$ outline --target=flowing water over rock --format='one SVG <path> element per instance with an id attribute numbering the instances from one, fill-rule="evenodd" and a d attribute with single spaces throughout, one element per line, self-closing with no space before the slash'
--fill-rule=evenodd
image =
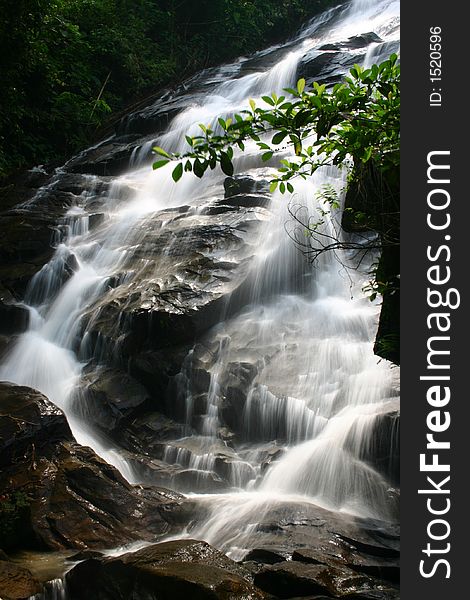
<path id="1" fill-rule="evenodd" d="M 372 353 L 380 306 L 370 303 L 361 291 L 374 256 L 369 256 L 358 270 L 347 270 L 340 264 L 354 266 L 354 256 L 323 255 L 315 265 L 308 263 L 290 238 L 299 235 L 285 197 L 267 194 L 272 162 L 261 165 L 255 144 L 234 160 L 237 177 L 227 179 L 215 171 L 200 181 L 188 174 L 175 186 L 168 166 L 152 173 L 150 148 L 155 144 L 174 151 L 184 150 L 184 134 L 197 134 L 199 123 L 217 125 L 217 117 L 243 110 L 251 99 L 292 86 L 300 75 L 332 84 L 355 63 L 376 63 L 398 49 L 398 1 L 358 1 L 325 12 L 302 30 L 297 39 L 231 65 L 204 72 L 149 107 L 124 119 L 116 135 L 68 162 L 17 214 L 41 213 L 57 192 L 66 208 L 55 220 L 54 256 L 30 280 L 23 299 L 30 314 L 29 329 L 20 336 L 0 367 L 0 378 L 38 389 L 65 412 L 77 442 L 91 447 L 133 483 L 142 482 L 168 487 L 193 496 L 194 514 L 182 536 L 205 540 L 238 559 L 263 540 L 262 523 L 274 512 L 286 514 L 294 506 L 313 505 L 370 519 L 392 521 L 396 518 L 396 502 L 392 487 L 397 480 L 387 456 L 396 453 L 397 371 Z M 318 193 L 326 183 L 341 195 L 346 173 L 324 167 L 309 181 L 298 184 L 289 203 L 314 219 L 322 205 Z M 388 441 L 390 451 L 377 459 L 377 436 Z M 333 229 L 335 215 L 324 224 L 326 234 Z"/>

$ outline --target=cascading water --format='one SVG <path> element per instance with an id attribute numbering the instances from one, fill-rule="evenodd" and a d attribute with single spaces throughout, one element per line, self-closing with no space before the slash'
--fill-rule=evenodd
<path id="1" fill-rule="evenodd" d="M 326 508 L 384 520 L 393 519 L 389 480 L 362 459 L 375 420 L 396 404 L 396 373 L 386 361 L 379 362 L 372 349 L 379 307 L 370 303 L 361 290 L 367 276 L 367 260 L 361 272 L 346 271 L 333 255 L 323 255 L 314 267 L 305 260 L 285 230 L 292 225 L 285 197 L 272 197 L 269 219 L 266 212 L 244 287 L 228 297 L 218 325 L 207 334 L 206 341 L 214 347 L 209 389 L 195 427 L 195 400 L 191 384 L 192 350 L 176 380 L 178 401 L 183 402 L 188 436 L 168 442 L 161 459 L 198 474 L 190 483 L 174 483 L 183 492 L 205 491 L 193 498 L 206 509 L 204 521 L 193 523 L 183 535 L 204 539 L 237 557 L 252 544 L 256 522 L 269 507 L 287 502 L 315 503 Z M 154 139 L 133 153 L 131 170 L 115 180 L 99 208 L 104 217 L 96 227 L 89 228 L 91 193 L 67 214 L 54 258 L 31 280 L 25 300 L 31 311 L 31 323 L 0 369 L 0 378 L 38 389 L 65 412 L 78 443 L 88 445 L 132 482 L 144 480 L 118 448 L 95 428 L 85 405 L 77 401 L 82 374 L 93 347 L 95 360 L 110 354 L 109 347 L 101 357 L 99 340 L 90 340 L 92 324 L 101 317 L 100 297 L 112 287 L 134 282 L 145 271 L 161 281 L 173 276 L 170 256 L 176 237 L 166 239 L 166 249 L 157 265 L 140 250 L 146 222 L 158 214 L 162 237 L 168 229 L 166 211 L 185 205 L 194 224 L 204 223 L 203 211 L 220 192 L 223 180 L 219 172 L 210 173 L 201 181 L 188 174 L 175 186 L 168 166 L 152 173 L 147 156 Z M 249 100 L 294 85 L 302 57 L 308 52 L 315 58 L 323 53 L 322 46 L 372 31 L 377 35 L 361 55 L 364 63 L 380 60 L 398 46 L 398 2 L 391 0 L 358 0 L 349 7 L 331 10 L 313 21 L 286 49 L 276 49 L 277 62 L 269 67 L 259 67 L 267 53 L 261 53 L 250 73 L 250 59 L 240 60 L 236 78 L 219 77 L 204 83 L 204 94 L 191 99 L 156 143 L 172 151 L 184 150 L 184 134 L 197 135 L 199 122 L 217 124 L 217 117 L 245 109 Z M 230 446 L 221 434 L 224 400 L 222 386 L 234 364 L 242 365 L 251 376 L 241 414 L 241 439 Z M 324 167 L 309 181 L 297 185 L 291 202 L 312 216 L 322 207 L 318 194 L 324 184 L 332 185 L 341 198 L 345 173 Z M 234 159 L 235 169 L 261 182 L 269 178 L 270 167 L 260 165 L 256 145 Z M 219 460 L 223 461 L 226 488 L 210 487 Z M 267 455 L 277 458 L 265 469 L 260 465 Z M 345 253 L 340 258 L 344 265 L 352 264 L 353 258 Z M 63 277 L 71 260 L 74 264 L 70 278 Z M 326 219 L 325 228 L 334 227 L 333 221 Z"/>

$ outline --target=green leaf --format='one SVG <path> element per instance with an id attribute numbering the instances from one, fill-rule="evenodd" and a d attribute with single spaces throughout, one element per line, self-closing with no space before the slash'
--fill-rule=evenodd
<path id="1" fill-rule="evenodd" d="M 219 116 L 218 121 L 219 125 L 221 126 L 223 130 L 225 130 L 227 129 L 227 125 L 224 119 L 220 117 Z"/>
<path id="2" fill-rule="evenodd" d="M 157 146 L 156 146 L 152 148 L 153 152 L 155 152 L 155 153 L 170 159 L 171 158 L 169 154 L 164 150 L 161 148 Z"/>
<path id="3" fill-rule="evenodd" d="M 279 189 L 282 194 L 286 193 L 285 192 L 285 183 L 283 182 L 281 182 L 280 186 L 279 184 Z"/>
<path id="4" fill-rule="evenodd" d="M 272 141 L 273 144 L 279 144 L 284 140 L 288 133 L 287 131 L 280 131 L 273 136 Z"/>
<path id="5" fill-rule="evenodd" d="M 276 180 L 275 180 L 271 182 L 269 190 L 272 194 L 277 188 L 279 182 Z"/>
<path id="6" fill-rule="evenodd" d="M 231 160 L 227 153 L 221 151 L 220 156 L 221 170 L 228 176 L 232 176 L 234 172 L 234 168 Z"/>
<path id="7" fill-rule="evenodd" d="M 373 147 L 369 146 L 365 151 L 363 157 L 362 156 L 362 161 L 365 163 L 371 158 L 373 150 Z"/>
<path id="8" fill-rule="evenodd" d="M 267 96 L 262 96 L 262 98 L 265 102 L 271 106 L 275 106 L 275 102 L 271 97 Z"/>
<path id="9" fill-rule="evenodd" d="M 193 169 L 194 173 L 197 177 L 202 178 L 204 174 L 205 170 L 203 163 L 198 159 L 196 159 L 194 163 Z"/>
<path id="10" fill-rule="evenodd" d="M 172 177 L 175 182 L 177 182 L 181 179 L 183 172 L 183 165 L 180 161 L 174 169 L 172 173 Z"/>
<path id="11" fill-rule="evenodd" d="M 192 148 L 194 144 L 194 142 L 193 138 L 187 135 L 185 137 L 188 144 L 188 146 L 189 144 Z"/>
<path id="12" fill-rule="evenodd" d="M 250 107 L 251 107 L 253 111 L 255 111 L 256 105 L 255 101 L 252 99 L 249 100 Z"/>
<path id="13" fill-rule="evenodd" d="M 159 160 L 155 162 L 154 162 L 152 166 L 154 170 L 158 169 L 164 166 L 170 162 L 169 158 L 164 160 Z"/>
<path id="14" fill-rule="evenodd" d="M 297 90 L 300 96 L 303 92 L 305 88 L 306 82 L 304 78 L 302 78 L 298 80 L 297 85 Z"/>
<path id="15" fill-rule="evenodd" d="M 262 155 L 262 161 L 267 162 L 265 161 L 269 161 L 272 158 L 273 154 L 273 152 L 271 151 L 269 152 L 267 152 Z"/>
<path id="16" fill-rule="evenodd" d="M 294 188 L 292 184 L 289 181 L 287 184 L 287 188 L 290 193 L 293 193 L 294 192 Z"/>
<path id="17" fill-rule="evenodd" d="M 285 91 L 292 95 L 296 96 L 298 95 L 298 91 L 292 88 L 284 88 L 284 92 Z"/>

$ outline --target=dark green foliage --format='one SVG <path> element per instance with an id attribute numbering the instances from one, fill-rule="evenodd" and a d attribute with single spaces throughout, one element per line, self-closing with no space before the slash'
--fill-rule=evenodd
<path id="1" fill-rule="evenodd" d="M 99 127 L 108 120 L 110 111 L 117 112 L 161 87 L 179 81 L 199 69 L 250 52 L 271 42 L 288 36 L 307 18 L 325 6 L 336 3 L 331 0 L 202 0 L 191 0 L 2 0 L 0 27 L 0 178 L 16 168 L 56 159 L 63 160 L 72 152 L 93 140 Z"/>
<path id="2" fill-rule="evenodd" d="M 0 531 L 1 549 L 8 550 L 16 546 L 19 540 L 28 535 L 24 527 L 24 523 L 28 520 L 24 518 L 28 513 L 31 500 L 24 492 L 15 492 L 11 494 L 0 496 Z"/>

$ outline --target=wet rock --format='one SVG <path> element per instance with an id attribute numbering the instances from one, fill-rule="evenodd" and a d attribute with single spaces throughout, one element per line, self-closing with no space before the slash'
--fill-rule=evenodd
<path id="1" fill-rule="evenodd" d="M 271 465 L 282 457 L 285 452 L 285 449 L 275 445 L 263 452 L 260 457 L 261 461 L 261 472 L 264 473 Z"/>
<path id="2" fill-rule="evenodd" d="M 338 597 L 343 597 L 349 592 L 358 590 L 362 588 L 366 590 L 370 589 L 372 582 L 367 576 L 358 574 L 350 570 L 322 565 L 313 565 L 292 561 L 280 563 L 266 567 L 253 577 L 255 585 L 279 598 L 291 598 L 296 596 L 319 595 Z"/>
<path id="3" fill-rule="evenodd" d="M 344 49 L 354 49 L 365 48 L 372 43 L 379 43 L 383 41 L 378 35 L 373 32 L 366 33 L 350 37 L 348 40 L 332 43 L 325 44 L 318 48 L 318 50 L 323 51 L 340 51 Z"/>
<path id="4" fill-rule="evenodd" d="M 356 63 L 360 63 L 364 55 L 360 53 L 352 53 L 348 51 L 344 51 L 340 48 L 326 51 L 320 51 L 317 49 L 310 50 L 300 61 L 297 74 L 304 77 L 308 81 L 321 81 L 326 84 L 330 84 L 338 82 L 342 80 L 344 76 L 344 71 L 352 67 Z"/>
<path id="5" fill-rule="evenodd" d="M 0 404 L 0 436 L 2 469 L 0 477 L 0 488 L 13 509 L 2 514 L 2 528 L 9 532 L 4 541 L 4 548 L 64 549 L 69 548 L 107 548 L 136 539 L 150 540 L 170 530 L 169 522 L 165 518 L 166 513 L 176 506 L 180 498 L 177 494 L 163 490 L 130 485 L 116 470 L 101 459 L 89 448 L 80 446 L 73 441 L 64 415 L 35 390 L 1 383 Z"/>
<path id="6" fill-rule="evenodd" d="M 48 261 L 52 257 L 53 251 L 51 244 L 55 229 L 54 225 L 45 217 L 23 213 L 0 214 L 0 227 L 2 231 L 2 238 L 0 244 L 0 279 L 3 285 L 13 292 L 17 299 L 22 297 L 29 281 Z"/>
<path id="7" fill-rule="evenodd" d="M 64 192 L 68 192 L 77 196 L 83 195 L 84 193 L 88 196 L 107 193 L 112 183 L 112 177 L 98 177 L 81 173 L 61 172 L 57 178 L 54 187 L 59 189 Z"/>
<path id="8" fill-rule="evenodd" d="M 33 445 L 38 451 L 60 440 L 71 439 L 71 433 L 63 413 L 56 407 L 41 393 L 28 387 L 19 386 L 5 382 L 0 382 L 0 466 L 5 467 L 17 460 L 21 460 Z"/>
<path id="9" fill-rule="evenodd" d="M 146 598 L 146 600 L 172 600 L 176 598 L 190 598 L 196 600 L 234 600 L 241 598 L 248 600 L 261 600 L 265 596 L 253 586 L 249 572 L 217 550 L 204 542 L 192 540 L 179 540 L 153 545 L 133 553 L 125 554 L 117 558 L 87 561 L 78 565 L 66 575 L 67 591 L 77 600 L 93 598 L 100 600 L 127 600 L 131 597 Z"/>
<path id="10" fill-rule="evenodd" d="M 243 425 L 243 413 L 248 393 L 255 378 L 258 373 L 258 369 L 256 365 L 246 362 L 233 362 L 228 364 L 224 371 L 223 377 L 220 383 L 221 390 L 224 397 L 224 401 L 220 408 L 220 414 L 224 423 L 232 430 L 236 432 L 240 432 Z"/>
<path id="11" fill-rule="evenodd" d="M 222 204 L 230 206 L 251 208 L 252 207 L 260 207 L 265 208 L 269 206 L 271 202 L 271 198 L 268 196 L 260 194 L 239 194 L 234 196 L 226 197 L 222 200 L 218 201 Z"/>
<path id="12" fill-rule="evenodd" d="M 336 553 L 328 552 L 328 549 L 316 548 L 304 548 L 293 551 L 292 560 L 312 564 L 320 564 L 338 567 L 346 567 L 357 572 L 363 573 L 376 578 L 398 583 L 400 576 L 400 567 L 398 558 L 380 558 L 366 554 L 361 554 L 339 547 Z"/>
<path id="13" fill-rule="evenodd" d="M 140 136 L 132 136 L 131 141 L 127 138 L 122 139 L 116 137 L 110 140 L 106 140 L 98 145 L 83 152 L 66 163 L 65 168 L 72 173 L 90 174 L 103 176 L 118 175 L 125 171 L 129 165 L 129 160 L 134 150 L 139 146 Z"/>
<path id="14" fill-rule="evenodd" d="M 0 560 L 0 597 L 3 600 L 25 600 L 31 596 L 40 592 L 42 587 L 38 581 L 33 576 L 29 570 L 9 561 Z"/>
<path id="15" fill-rule="evenodd" d="M 353 538 L 343 533 L 338 533 L 339 537 L 345 542 L 352 545 L 356 549 L 373 556 L 381 557 L 398 558 L 400 553 L 395 542 L 390 545 L 386 543 L 380 543 L 380 540 L 372 539 L 365 535 L 361 534 L 355 535 Z M 371 530 L 372 536 L 375 536 L 376 532 Z"/>
<path id="16" fill-rule="evenodd" d="M 259 548 L 255 548 L 248 552 L 243 559 L 243 562 L 248 561 L 265 564 L 275 564 L 286 561 L 286 557 L 281 552 L 277 552 L 272 549 Z"/>
<path id="17" fill-rule="evenodd" d="M 106 432 L 115 430 L 121 420 L 134 414 L 136 409 L 150 400 L 149 394 L 145 388 L 126 373 L 110 368 L 98 368 L 86 374 L 83 379 L 74 401 L 77 408 L 85 416 L 87 421 L 94 423 Z"/>
<path id="18" fill-rule="evenodd" d="M 16 305 L 7 303 L 0 300 L 0 334 L 9 335 L 25 332 L 28 327 L 29 321 L 29 311 L 23 306 Z"/>
<path id="19" fill-rule="evenodd" d="M 169 532 L 170 527 L 164 515 L 178 499 L 179 495 L 128 484 L 116 470 L 100 459 L 89 449 L 70 442 L 62 442 L 55 445 L 54 450 L 46 455 L 31 451 L 23 463 L 17 462 L 2 473 L 2 484 L 8 496 L 12 498 L 18 489 L 25 495 L 28 506 L 27 522 L 22 524 L 22 535 L 14 537 L 12 544 L 30 547 L 55 549 L 72 548 L 103 548 L 116 546 L 137 539 L 154 540 L 156 536 Z"/>
<path id="20" fill-rule="evenodd" d="M 254 251 L 255 234 L 264 215 L 263 209 L 240 209 L 228 219 L 222 215 L 211 217 L 201 215 L 158 213 L 140 230 L 136 227 L 135 234 L 139 236 L 129 254 L 129 263 L 123 269 L 139 271 L 139 277 L 132 281 L 126 281 L 104 293 L 95 306 L 90 308 L 83 321 L 90 341 L 90 354 L 118 352 L 127 358 L 140 353 L 192 345 L 200 334 L 218 322 L 226 298 L 243 283 L 248 273 L 248 262 Z M 228 254 L 232 257 L 230 261 L 219 258 Z"/>
<path id="21" fill-rule="evenodd" d="M 196 394 L 201 394 L 207 392 L 209 389 L 211 381 L 211 376 L 209 372 L 201 368 L 197 368 L 192 370 L 191 375 L 191 383 L 190 381 L 191 390 Z"/>
<path id="22" fill-rule="evenodd" d="M 16 339 L 10 336 L 0 335 L 0 360 L 4 360 L 3 359 L 7 354 L 8 353 L 14 339 Z"/>
<path id="23" fill-rule="evenodd" d="M 86 560 L 99 558 L 103 556 L 102 552 L 90 550 L 85 550 L 80 552 L 79 552 L 67 557 L 66 561 L 75 562 L 82 561 Z"/>
<path id="24" fill-rule="evenodd" d="M 273 565 L 280 571 L 258 570 L 262 581 L 256 584 L 277 595 L 274 589 L 282 581 L 286 581 L 286 598 L 303 595 L 346 595 L 361 588 L 363 580 L 368 582 L 369 590 L 392 589 L 399 576 L 399 540 L 396 526 L 326 510 L 312 505 L 297 503 L 279 503 L 259 513 L 257 526 L 250 532 L 251 539 L 256 540 L 256 547 L 286 557 L 292 557 L 293 560 Z M 293 567 L 284 572 L 282 567 L 296 562 L 315 568 L 312 572 L 302 567 Z M 296 592 L 288 586 L 298 577 L 300 581 L 300 587 Z"/>
<path id="25" fill-rule="evenodd" d="M 387 478 L 394 486 L 399 485 L 400 479 L 400 413 L 399 409 L 391 409 L 391 410 L 377 416 L 372 425 L 371 430 L 363 441 L 359 458 L 366 461 Z"/>
<path id="26" fill-rule="evenodd" d="M 29 171 L 23 172 L 16 176 L 12 177 L 0 187 L 0 205 L 3 210 L 8 210 L 15 206 L 32 198 L 38 188 L 44 185 L 50 180 L 52 173 L 52 169 L 42 167 L 35 167 Z"/>
<path id="27" fill-rule="evenodd" d="M 183 436 L 186 430 L 184 425 L 173 420 L 158 412 L 144 412 L 140 414 L 131 413 L 127 418 L 122 418 L 117 426 L 111 434 L 114 440 L 122 447 L 134 453 L 139 453 L 143 455 L 157 458 L 161 456 L 163 443 L 169 440 L 173 440 Z"/>
<path id="28" fill-rule="evenodd" d="M 158 100 L 149 106 L 125 116 L 120 123 L 117 130 L 118 133 L 135 134 L 142 136 L 150 134 L 155 135 L 166 129 L 176 114 L 197 100 L 197 96 L 188 95 L 181 97 L 162 94 Z"/>
<path id="29" fill-rule="evenodd" d="M 98 181 L 94 178 L 80 175 L 69 175 L 61 173 L 52 177 L 48 176 L 45 181 L 47 185 L 39 189 L 32 189 L 14 186 L 12 193 L 16 201 L 16 207 L 0 214 L 0 226 L 2 230 L 2 238 L 0 242 L 0 280 L 13 294 L 15 299 L 23 298 L 29 281 L 51 258 L 54 252 L 54 246 L 61 235 L 63 217 L 70 208 L 82 204 L 85 200 L 85 196 L 93 190 L 104 189 L 110 182 Z"/>
<path id="30" fill-rule="evenodd" d="M 372 32 L 366 33 L 350 37 L 347 41 L 342 43 L 343 46 L 349 49 L 355 49 L 368 47 L 371 43 L 379 43 L 383 41 L 376 33 Z"/>
<path id="31" fill-rule="evenodd" d="M 158 351 L 145 351 L 131 356 L 128 363 L 129 373 L 132 377 L 144 385 L 153 398 L 159 398 L 165 391 L 170 381 L 180 373 L 181 366 L 189 350 L 190 345 L 180 347 Z"/>
<path id="32" fill-rule="evenodd" d="M 262 182 L 258 182 L 250 176 L 242 175 L 231 177 L 226 177 L 224 181 L 225 198 L 233 197 L 244 194 L 249 194 L 258 191 L 266 191 L 265 186 Z"/>

